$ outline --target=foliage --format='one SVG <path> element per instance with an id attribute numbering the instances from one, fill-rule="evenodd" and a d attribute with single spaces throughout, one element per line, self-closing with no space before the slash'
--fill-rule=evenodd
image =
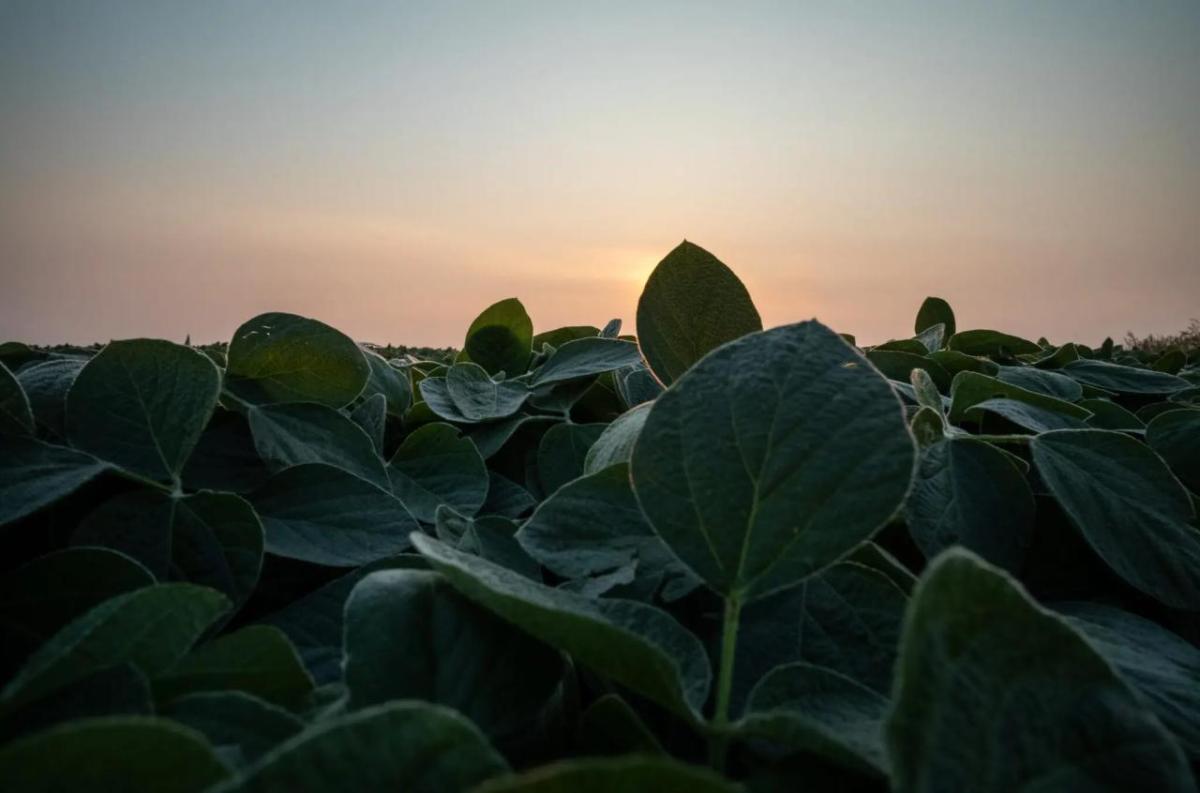
<path id="1" fill-rule="evenodd" d="M 315 319 L 275 313 L 248 320 L 229 344 L 198 347 L 144 339 L 60 350 L 0 344 L 0 779 L 20 790 L 306 791 L 395 789 L 441 791 L 1194 790 L 1200 752 L 1200 353 L 1187 341 L 1052 345 L 985 328 L 959 330 L 949 301 L 931 297 L 918 309 L 913 335 L 863 349 L 814 320 L 764 330 L 747 289 L 717 257 L 686 241 L 657 266 L 638 305 L 636 336 L 622 336 L 619 321 L 536 332 L 521 302 L 510 297 L 485 309 L 465 333 L 461 351 L 365 346 Z"/>

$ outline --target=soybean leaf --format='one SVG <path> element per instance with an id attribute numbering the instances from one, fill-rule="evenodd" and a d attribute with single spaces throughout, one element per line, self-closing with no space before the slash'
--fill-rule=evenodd
<path id="1" fill-rule="evenodd" d="M 1200 609 L 1200 531 L 1191 525 L 1195 512 L 1189 496 L 1159 457 L 1145 445 L 1122 433 L 1090 429 L 1053 431 L 1036 436 L 1031 442 L 1033 458 L 1043 481 L 1092 548 L 1126 582 L 1166 604 L 1189 610 Z"/>
<path id="2" fill-rule="evenodd" d="M 641 364 L 618 371 L 615 375 L 617 390 L 622 400 L 627 407 L 633 407 L 654 400 L 663 391 L 663 387 L 649 370 Z"/>
<path id="3" fill-rule="evenodd" d="M 65 439 L 66 433 L 65 423 L 67 394 L 76 377 L 86 362 L 78 359 L 61 358 L 48 360 L 22 369 L 17 377 L 28 398 L 36 423 L 57 437 Z"/>
<path id="4" fill-rule="evenodd" d="M 363 392 L 370 375 L 370 367 L 363 352 L 355 342 L 339 331 L 319 321 L 287 313 L 267 313 L 252 318 L 237 329 L 229 346 L 225 387 L 240 399 L 253 404 L 266 404 L 282 402 L 314 402 L 337 408 L 347 405 Z"/>
<path id="5" fill-rule="evenodd" d="M 1155 417 L 1146 428 L 1146 441 L 1157 454 L 1164 459 L 1179 478 L 1194 493 L 1200 493 L 1200 410 L 1182 409 L 1164 412 Z"/>
<path id="6" fill-rule="evenodd" d="M 65 722 L 94 717 L 125 715 L 153 715 L 155 710 L 149 683 L 144 675 L 130 664 L 125 663 L 101 669 L 75 682 L 57 689 L 52 696 L 33 701 L 8 714 L 0 724 L 0 742 L 5 742 L 19 735 L 35 733 Z"/>
<path id="7" fill-rule="evenodd" d="M 1182 792 L 1194 790 L 1184 756 L 1162 726 L 1087 642 L 1060 619 L 1039 608 L 1011 578 L 964 550 L 949 550 L 932 563 L 924 575 L 909 606 L 897 674 L 894 705 L 885 728 L 894 788 L 897 792 L 943 790 L 1008 791 L 1034 788 L 1109 791 L 1145 789 Z"/>
<path id="8" fill-rule="evenodd" d="M 262 622 L 282 629 L 296 648 L 302 660 L 317 684 L 327 684 L 341 679 L 342 672 L 344 605 L 354 586 L 370 572 L 387 569 L 426 569 L 427 565 L 422 557 L 415 554 L 400 554 L 360 567 L 339 577 L 289 604 L 282 609 L 264 618 Z"/>
<path id="9" fill-rule="evenodd" d="M 502 371 L 512 378 L 526 372 L 532 353 L 532 323 L 523 305 L 515 298 L 510 298 L 494 304 L 483 311 L 472 323 L 467 332 L 463 350 L 465 359 L 481 365 L 489 374 L 497 374 Z"/>
<path id="10" fill-rule="evenodd" d="M 1004 354 L 1014 355 L 1039 353 L 1041 349 L 1037 344 L 1019 337 L 993 330 L 980 329 L 958 332 L 951 336 L 947 343 L 948 349 L 971 355 L 1000 356 Z"/>
<path id="11" fill-rule="evenodd" d="M 1068 402 L 1076 402 L 1082 398 L 1083 391 L 1079 383 L 1067 376 L 1054 372 L 1027 366 L 1002 366 L 996 377 L 1001 381 Z"/>
<path id="12" fill-rule="evenodd" d="M 283 632 L 275 627 L 264 625 L 250 625 L 198 646 L 167 670 L 152 680 L 155 697 L 161 701 L 169 701 L 184 695 L 207 691 L 240 690 L 277 705 L 294 710 L 304 705 L 314 689 L 313 680 L 303 666 L 294 647 Z"/>
<path id="13" fill-rule="evenodd" d="M 833 669 L 885 697 L 890 693 L 897 646 L 907 597 L 885 574 L 857 563 L 841 562 L 795 586 L 775 593 L 744 608 L 737 641 L 732 702 L 733 711 L 738 713 L 753 687 L 774 667 L 799 661 Z"/>
<path id="14" fill-rule="evenodd" d="M 905 517 L 911 536 L 927 558 L 932 558 L 951 545 L 959 544 L 975 552 L 988 561 L 1015 573 L 1020 570 L 1031 542 L 1035 511 L 1033 494 L 1023 475 L 1003 452 L 986 443 L 968 438 L 952 438 L 922 450 L 914 485 L 905 506 Z"/>
<path id="15" fill-rule="evenodd" d="M 3 659 L 0 676 L 6 678 L 25 657 L 71 620 L 108 598 L 154 584 L 154 576 L 140 564 L 123 554 L 105 548 L 67 548 L 36 558 L 6 572 L 0 579 L 0 655 Z"/>
<path id="16" fill-rule="evenodd" d="M 542 580 L 541 569 L 538 564 L 516 540 L 517 525 L 514 521 L 500 516 L 488 516 L 476 518 L 466 517 L 443 505 L 437 509 L 435 525 L 436 537 L 457 549 L 479 556 L 538 582 Z"/>
<path id="17" fill-rule="evenodd" d="M 235 752 L 240 765 L 255 761 L 277 745 L 301 732 L 305 726 L 304 722 L 284 709 L 242 691 L 215 691 L 190 694 L 175 699 L 160 708 L 161 714 L 203 734 L 213 746 L 227 755 L 231 751 Z"/>
<path id="18" fill-rule="evenodd" d="M 699 640 L 665 612 L 639 602 L 616 600 L 597 600 L 539 585 L 498 565 L 453 549 L 429 536 L 413 535 L 414 545 L 463 595 L 544 642 L 569 653 L 575 661 L 660 704 L 693 723 L 701 723 L 700 709 L 706 700 L 711 680 L 709 660 Z"/>
<path id="19" fill-rule="evenodd" d="M 566 326 L 539 333 L 532 337 L 532 350 L 540 352 L 546 344 L 553 348 L 557 348 L 568 342 L 576 339 L 601 335 L 601 329 L 594 326 L 586 325 L 582 326 Z"/>
<path id="20" fill-rule="evenodd" d="M 498 515 L 509 518 L 521 518 L 537 505 L 537 501 L 528 490 L 510 479 L 494 471 L 488 470 L 489 482 L 487 498 L 480 510 L 481 515 Z"/>
<path id="21" fill-rule="evenodd" d="M 1117 393 L 1158 395 L 1174 393 L 1190 387 L 1188 381 L 1174 375 L 1147 369 L 1132 367 L 1101 360 L 1080 360 L 1066 364 L 1061 371 L 1081 383 Z"/>
<path id="22" fill-rule="evenodd" d="M 362 393 L 364 397 L 379 396 L 384 397 L 386 414 L 401 418 L 412 402 L 412 388 L 407 371 L 394 367 L 380 355 L 370 350 L 363 349 L 363 353 L 369 366 L 368 380 Z"/>
<path id="23" fill-rule="evenodd" d="M 908 382 L 913 371 L 923 369 L 928 373 L 940 391 L 949 391 L 951 383 L 951 375 L 939 364 L 924 355 L 892 350 L 873 350 L 866 353 L 866 358 L 887 377 L 893 380 Z"/>
<path id="24" fill-rule="evenodd" d="M 247 413 L 257 451 L 272 473 L 294 466 L 309 463 L 322 463 L 337 467 L 383 488 L 389 487 L 385 466 L 369 436 L 347 416 L 327 406 L 314 403 L 289 403 L 251 408 Z"/>
<path id="25" fill-rule="evenodd" d="M 423 426 L 407 436 L 388 463 L 388 472 L 393 491 L 417 519 L 429 523 L 434 522 L 437 508 L 444 504 L 466 515 L 474 515 L 485 502 L 489 482 L 487 468 L 475 445 L 451 425 L 438 422 Z"/>
<path id="26" fill-rule="evenodd" d="M 592 474 L 618 463 L 628 463 L 632 455 L 633 448 L 648 415 L 649 405 L 643 404 L 630 409 L 616 419 L 605 428 L 589 448 L 585 457 L 583 474 Z"/>
<path id="27" fill-rule="evenodd" d="M 507 764 L 471 722 L 447 708 L 418 702 L 394 702 L 322 721 L 279 745 L 237 777 L 213 789 L 212 793 L 287 791 L 291 793 L 323 792 L 332 789 L 361 790 L 402 790 L 413 793 L 459 793 L 507 769 Z"/>
<path id="28" fill-rule="evenodd" d="M 1105 398 L 1092 398 L 1079 401 L 1079 406 L 1091 411 L 1093 415 L 1086 420 L 1089 425 L 1099 429 L 1122 430 L 1145 430 L 1146 426 L 1134 413 L 1119 405 Z"/>
<path id="29" fill-rule="evenodd" d="M 986 413 L 991 413 L 999 416 L 1023 429 L 1036 433 L 1059 429 L 1074 429 L 1085 428 L 1089 425 L 1084 421 L 1075 417 L 1016 399 L 1002 398 L 991 398 L 975 404 L 963 411 L 962 415 L 965 419 L 982 422 Z"/>
<path id="30" fill-rule="evenodd" d="M 946 338 L 952 337 L 956 331 L 955 317 L 952 309 L 947 301 L 939 297 L 930 296 L 925 298 L 917 314 L 914 326 L 914 332 L 919 334 L 938 324 L 943 324 Z"/>
<path id="31" fill-rule="evenodd" d="M 248 497 L 264 525 L 267 551 L 275 555 L 331 566 L 357 566 L 403 551 L 409 547 L 408 534 L 419 526 L 403 502 L 392 494 L 339 468 L 319 463 L 308 463 L 283 470 Z"/>
<path id="32" fill-rule="evenodd" d="M 117 791 L 124 793 L 198 793 L 228 776 L 229 772 L 199 733 L 166 719 L 138 716 L 119 716 L 70 722 L 16 741 L 0 748 L 0 776 L 7 788 L 24 793 L 59 793 L 78 790 Z"/>
<path id="33" fill-rule="evenodd" d="M 357 584 L 346 603 L 345 674 L 352 709 L 399 699 L 417 699 L 450 707 L 465 715 L 498 745 L 513 744 L 534 724 L 561 684 L 566 665 L 560 653 L 513 629 L 508 623 L 458 594 L 441 575 L 430 571 L 391 570 L 372 573 Z"/>
<path id="34" fill-rule="evenodd" d="M 664 544 L 643 515 L 631 488 L 627 463 L 618 463 L 600 471 L 568 482 L 541 504 L 517 534 L 517 540 L 532 557 L 559 576 L 570 580 L 594 579 L 619 568 L 634 566 L 634 578 L 650 597 L 665 580 L 674 582 L 672 588 L 682 586 L 684 593 L 697 585 L 695 578 Z M 606 588 L 589 588 L 591 595 L 602 595 Z"/>
<path id="35" fill-rule="evenodd" d="M 386 398 L 381 394 L 376 393 L 363 400 L 350 414 L 350 418 L 369 438 L 376 455 L 382 455 L 385 439 L 387 418 L 386 407 Z"/>
<path id="36" fill-rule="evenodd" d="M 744 738 L 765 738 L 788 750 L 803 750 L 827 757 L 837 763 L 876 776 L 886 776 L 888 765 L 882 739 L 882 725 L 889 703 L 887 697 L 832 669 L 801 662 L 778 667 L 763 678 L 750 694 L 746 715 L 734 725 L 735 733 Z"/>
<path id="37" fill-rule="evenodd" d="M 68 495 L 109 468 L 107 464 L 88 454 L 65 447 L 49 444 L 29 437 L 0 434 L 0 525 L 20 519 Z"/>
<path id="38" fill-rule="evenodd" d="M 534 372 L 531 381 L 533 388 L 583 377 L 595 375 L 633 365 L 641 360 L 637 344 L 619 339 L 594 336 L 569 341 L 557 349 L 542 366 Z"/>
<path id="39" fill-rule="evenodd" d="M 656 754 L 665 754 L 663 748 L 655 735 L 629 704 L 617 694 L 604 694 L 598 698 L 580 714 L 577 729 L 577 740 L 582 753 L 588 755 L 619 755 L 635 753 Z"/>
<path id="40" fill-rule="evenodd" d="M 257 452 L 247 418 L 240 413 L 218 407 L 212 415 L 182 473 L 183 484 L 186 488 L 195 490 L 206 489 L 246 493 L 262 485 L 269 476 L 269 471 Z"/>
<path id="41" fill-rule="evenodd" d="M 743 789 L 706 768 L 686 765 L 667 757 L 631 755 L 613 758 L 587 758 L 566 760 L 531 770 L 519 775 L 496 778 L 482 785 L 473 793 L 666 793 L 670 791 L 687 791 L 691 793 L 735 793 Z"/>
<path id="42" fill-rule="evenodd" d="M 952 375 L 956 375 L 962 371 L 970 371 L 993 376 L 999 372 L 999 365 L 985 358 L 969 355 L 958 351 L 945 349 L 929 353 L 928 358 L 938 363 Z"/>
<path id="43" fill-rule="evenodd" d="M 539 442 L 537 455 L 538 475 L 544 492 L 550 494 L 571 480 L 583 474 L 587 453 L 608 425 L 598 423 L 584 424 L 562 423 L 553 426 L 543 434 Z"/>
<path id="44" fill-rule="evenodd" d="M 33 433 L 35 428 L 33 412 L 28 398 L 20 382 L 4 364 L 0 361 L 0 434 L 28 435 Z"/>
<path id="45" fill-rule="evenodd" d="M 0 710 L 6 710 L 35 699 L 107 667 L 128 662 L 150 678 L 165 670 L 186 653 L 196 639 L 230 607 L 229 599 L 215 590 L 186 583 L 168 583 L 149 586 L 110 598 L 77 617 L 57 632 L 31 656 L 0 693 Z"/>
<path id="46" fill-rule="evenodd" d="M 954 376 L 951 391 L 951 405 L 949 417 L 952 422 L 958 423 L 965 419 L 967 409 L 992 398 L 1004 398 L 1011 399 L 1081 420 L 1085 420 L 1091 415 L 1089 411 L 1075 404 L 1068 402 L 1017 386 L 980 373 L 965 371 Z"/>
<path id="47" fill-rule="evenodd" d="M 1200 677 L 1200 649 L 1153 622 L 1118 609 L 1093 603 L 1073 602 L 1056 604 L 1055 609 L 1066 616 L 1068 622 L 1087 637 L 1090 642 L 1143 697 L 1193 761 L 1200 758 L 1200 688 L 1196 684 Z"/>
<path id="48" fill-rule="evenodd" d="M 747 336 L 714 351 L 656 400 L 635 447 L 631 467 L 634 488 L 643 511 L 664 541 L 694 572 L 720 594 L 741 599 L 757 597 L 793 583 L 829 565 L 869 537 L 897 511 L 910 485 L 916 449 L 898 400 L 889 385 L 860 354 L 829 329 L 812 320 Z"/>
<path id="49" fill-rule="evenodd" d="M 547 427 L 561 421 L 559 417 L 519 414 L 500 421 L 477 425 L 468 429 L 468 437 L 475 443 L 480 454 L 485 460 L 493 457 L 516 435 L 523 429 L 528 430 Z"/>
<path id="50" fill-rule="evenodd" d="M 456 364 L 449 369 L 445 378 L 446 390 L 459 416 L 467 422 L 489 421 L 508 417 L 516 413 L 530 396 L 530 391 L 523 382 L 511 380 L 496 381 L 479 365 L 467 362 Z M 424 391 L 427 380 L 421 386 Z M 437 404 L 430 404 L 436 410 Z"/>
<path id="51" fill-rule="evenodd" d="M 199 438 L 215 406 L 220 386 L 220 373 L 210 359 L 194 349 L 160 340 L 137 339 L 110 343 L 86 364 L 76 377 L 67 397 L 66 431 L 72 446 L 152 479 L 176 481 L 188 457 Z"/>
<path id="52" fill-rule="evenodd" d="M 647 280 L 637 307 L 637 334 L 642 353 L 655 376 L 665 385 L 670 385 L 709 351 L 729 341 L 762 329 L 761 319 L 744 285 L 730 269 L 707 251 L 685 240 L 660 262 Z"/>
<path id="53" fill-rule="evenodd" d="M 210 587 L 224 593 L 236 606 L 244 603 L 255 587 L 260 573 L 264 543 L 263 527 L 249 503 L 235 494 L 206 492 L 187 496 L 174 496 L 159 491 L 139 490 L 122 494 L 106 502 L 84 519 L 71 538 L 75 545 L 92 545 L 113 548 L 136 560 L 160 580 L 182 580 Z"/>

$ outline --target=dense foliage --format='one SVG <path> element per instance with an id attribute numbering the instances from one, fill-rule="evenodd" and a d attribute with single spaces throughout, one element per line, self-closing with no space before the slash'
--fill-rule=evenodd
<path id="1" fill-rule="evenodd" d="M 1183 350 L 1148 351 L 1024 339 L 991 329 L 957 329 L 950 305 L 932 297 L 919 310 L 913 336 L 862 349 L 814 320 L 765 330 L 744 286 L 716 257 L 685 241 L 657 266 L 638 305 L 636 340 L 616 322 L 536 332 L 520 301 L 507 299 L 482 312 L 451 362 L 385 357 L 316 320 L 276 312 L 248 320 L 223 350 L 144 339 L 113 341 L 91 356 L 2 344 L 0 364 L 0 781 L 10 790 L 233 791 L 906 791 L 1194 790 L 1200 755 L 1200 362 Z"/>

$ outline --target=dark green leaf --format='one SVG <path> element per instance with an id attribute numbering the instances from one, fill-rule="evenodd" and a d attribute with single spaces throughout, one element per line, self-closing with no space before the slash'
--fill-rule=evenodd
<path id="1" fill-rule="evenodd" d="M 338 468 L 318 463 L 308 463 L 283 470 L 249 496 L 250 500 L 261 519 L 266 533 L 266 550 L 272 554 L 332 566 L 354 566 L 368 563 L 409 548 L 408 534 L 418 528 L 417 522 L 401 501 L 390 493 Z"/>
<path id="2" fill-rule="evenodd" d="M 1054 372 L 1026 366 L 1003 366 L 997 375 L 997 379 L 1026 389 L 1069 402 L 1075 402 L 1082 398 L 1083 390 L 1079 383 L 1067 376 Z"/>
<path id="3" fill-rule="evenodd" d="M 605 430 L 607 425 L 598 423 L 586 424 L 561 423 L 553 426 L 542 435 L 538 448 L 537 461 L 540 483 L 545 493 L 550 494 L 568 482 L 583 474 L 586 457 L 591 447 Z"/>
<path id="4" fill-rule="evenodd" d="M 536 506 L 537 502 L 528 490 L 497 472 L 489 470 L 489 482 L 487 498 L 480 510 L 481 515 L 498 515 L 514 519 L 522 517 Z"/>
<path id="5" fill-rule="evenodd" d="M 462 421 L 469 422 L 489 421 L 508 417 L 516 413 L 530 396 L 528 388 L 523 382 L 511 380 L 496 381 L 479 365 L 470 362 L 457 364 L 449 368 L 445 378 L 446 389 L 453 404 Z M 422 381 L 422 393 L 424 393 L 429 379 Z M 430 406 L 437 411 L 438 406 L 431 402 Z"/>
<path id="6" fill-rule="evenodd" d="M 574 660 L 697 723 L 711 683 L 709 660 L 700 642 L 667 613 L 641 603 L 619 600 L 598 600 L 542 586 L 504 568 L 471 555 L 462 553 L 426 536 L 414 535 L 413 542 L 434 568 L 443 574 L 462 594 L 539 639 L 570 654 Z"/>
<path id="7" fill-rule="evenodd" d="M 926 297 L 919 309 L 914 326 L 914 332 L 919 334 L 937 324 L 943 324 L 946 338 L 952 337 L 956 331 L 955 317 L 952 309 L 947 301 L 939 297 Z"/>
<path id="8" fill-rule="evenodd" d="M 417 519 L 429 523 L 434 522 L 437 508 L 444 504 L 466 515 L 474 515 L 485 502 L 489 482 L 487 468 L 476 446 L 451 425 L 439 422 L 423 426 L 408 436 L 397 450 L 387 466 L 393 491 Z"/>
<path id="9" fill-rule="evenodd" d="M 1160 724 L 1089 644 L 1063 621 L 1039 608 L 1011 578 L 965 551 L 952 550 L 939 557 L 925 573 L 910 604 L 897 674 L 894 705 L 886 730 L 894 791 L 970 790 L 1003 793 L 1017 790 L 1194 791 L 1184 756 Z"/>
<path id="10" fill-rule="evenodd" d="M 65 793 L 69 791 L 119 791 L 123 793 L 198 793 L 228 776 L 228 772 L 199 733 L 165 719 L 134 716 L 120 716 L 71 722 L 11 743 L 0 749 L 0 776 L 6 789 L 23 793 Z"/>
<path id="11" fill-rule="evenodd" d="M 655 402 L 633 452 L 632 477 L 639 503 L 660 536 L 687 565 L 719 593 L 738 598 L 759 596 L 792 584 L 834 562 L 870 536 L 898 510 L 911 481 L 916 449 L 899 403 L 890 386 L 861 355 L 830 330 L 812 320 L 745 337 L 710 354 Z"/>
<path id="12" fill-rule="evenodd" d="M 381 455 L 384 447 L 387 420 L 386 405 L 386 398 L 381 394 L 376 393 L 361 402 L 350 414 L 350 418 L 370 439 L 376 455 Z"/>
<path id="13" fill-rule="evenodd" d="M 20 382 L 4 364 L 0 361 L 0 434 L 28 435 L 34 433 L 34 418 L 30 402 Z"/>
<path id="14" fill-rule="evenodd" d="M 110 343 L 84 366 L 71 386 L 67 400 L 66 429 L 72 446 L 152 479 L 176 481 L 214 409 L 220 387 L 220 373 L 211 360 L 196 350 L 164 341 L 140 339 Z"/>
<path id="15" fill-rule="evenodd" d="M 1190 611 L 1200 609 L 1200 531 L 1191 524 L 1195 512 L 1187 493 L 1158 456 L 1143 444 L 1117 431 L 1089 430 L 1058 430 L 1036 436 L 1031 442 L 1034 461 L 1044 482 L 1096 553 L 1129 584 L 1167 604 Z"/>
<path id="16" fill-rule="evenodd" d="M 227 753 L 232 749 L 242 765 L 255 761 L 277 745 L 301 732 L 305 725 L 298 717 L 281 708 L 241 691 L 218 691 L 191 694 L 175 699 L 160 710 L 163 715 L 201 733 L 217 748 Z"/>
<path id="17" fill-rule="evenodd" d="M 671 758 L 633 755 L 616 758 L 590 758 L 569 760 L 531 770 L 521 775 L 498 778 L 480 786 L 473 793 L 736 793 L 743 788 L 720 777 L 708 769 L 685 765 Z"/>
<path id="18" fill-rule="evenodd" d="M 270 475 L 266 466 L 258 455 L 247 419 L 242 414 L 218 407 L 209 421 L 185 467 L 182 476 L 184 487 L 195 490 L 207 489 L 246 493 L 262 485 Z"/>
<path id="19" fill-rule="evenodd" d="M 383 488 L 388 488 L 388 476 L 383 462 L 368 435 L 348 417 L 330 407 L 314 403 L 293 403 L 253 407 L 247 413 L 258 453 L 273 473 L 305 463 L 322 463 L 339 468 Z"/>
<path id="20" fill-rule="evenodd" d="M 1162 372 L 1122 365 L 1100 360 L 1078 360 L 1064 366 L 1061 371 L 1081 383 L 1117 393 L 1158 395 L 1169 394 L 1183 390 L 1191 386 L 1188 381 L 1176 376 Z"/>
<path id="21" fill-rule="evenodd" d="M 1173 471 L 1192 492 L 1200 494 L 1200 410 L 1190 409 L 1179 409 L 1161 413 L 1152 420 L 1146 428 L 1146 439 L 1151 448 L 1166 461 Z"/>
<path id="22" fill-rule="evenodd" d="M 70 494 L 108 468 L 107 464 L 85 453 L 26 437 L 0 434 L 0 525 L 17 520 Z"/>
<path id="23" fill-rule="evenodd" d="M 619 339 L 594 336 L 568 342 L 559 347 L 542 366 L 533 373 L 531 386 L 538 387 L 582 377 L 590 376 L 634 365 L 641 360 L 637 344 Z"/>
<path id="24" fill-rule="evenodd" d="M 585 755 L 619 755 L 635 753 L 656 754 L 666 754 L 656 736 L 626 701 L 617 694 L 605 694 L 592 703 L 579 717 L 578 732 L 578 745 Z"/>
<path id="25" fill-rule="evenodd" d="M 33 701 L 7 715 L 0 727 L 0 744 L 19 735 L 34 733 L 62 723 L 85 718 L 124 715 L 154 715 L 154 705 L 149 683 L 143 674 L 129 663 L 104 668 L 77 681 L 57 689 L 52 696 Z"/>
<path id="26" fill-rule="evenodd" d="M 254 404 L 266 404 L 282 402 L 314 402 L 337 408 L 347 405 L 363 392 L 370 375 L 370 366 L 364 353 L 354 341 L 339 331 L 316 320 L 285 313 L 266 313 L 253 318 L 238 328 L 229 346 L 226 387 L 242 400 Z"/>
<path id="27" fill-rule="evenodd" d="M 948 349 L 971 355 L 998 356 L 1004 355 L 1035 354 L 1042 351 L 1037 344 L 1019 337 L 993 330 L 980 329 L 958 332 L 951 336 L 947 343 Z"/>
<path id="28" fill-rule="evenodd" d="M 985 413 L 990 413 L 1000 416 L 1021 428 L 1036 433 L 1059 429 L 1073 429 L 1086 428 L 1088 423 L 1073 416 L 1015 399 L 1005 398 L 991 398 L 975 404 L 963 411 L 963 418 L 979 422 L 983 422 Z"/>
<path id="29" fill-rule="evenodd" d="M 913 371 L 917 369 L 923 369 L 929 374 L 940 391 L 950 391 L 951 375 L 937 363 L 924 355 L 892 350 L 873 350 L 866 353 L 866 358 L 888 378 L 904 382 L 908 382 Z"/>
<path id="30" fill-rule="evenodd" d="M 276 747 L 234 780 L 213 789 L 210 793 L 323 793 L 330 790 L 365 791 L 403 790 L 407 793 L 460 793 L 488 778 L 508 770 L 508 765 L 469 721 L 447 708 L 418 702 L 395 702 L 322 721 Z"/>
<path id="31" fill-rule="evenodd" d="M 483 311 L 472 323 L 467 332 L 464 347 L 465 359 L 479 364 L 490 374 L 497 374 L 502 371 L 510 377 L 516 377 L 524 373 L 528 367 L 532 352 L 532 323 L 523 305 L 515 298 L 510 298 L 494 304 Z"/>
<path id="32" fill-rule="evenodd" d="M 499 516 L 490 516 L 471 518 L 462 515 L 443 505 L 437 509 L 435 528 L 437 538 L 458 550 L 479 556 L 540 583 L 542 579 L 541 569 L 537 563 L 518 542 L 516 538 L 517 524 L 512 520 Z"/>
<path id="33" fill-rule="evenodd" d="M 1022 474 L 1003 453 L 987 443 L 966 438 L 954 438 L 931 446 L 922 452 L 915 483 L 906 503 L 905 515 L 910 534 L 927 558 L 932 558 L 948 547 L 958 544 L 970 549 L 992 563 L 1014 572 L 1019 571 L 1031 542 L 1035 510 L 1033 495 Z"/>
<path id="34" fill-rule="evenodd" d="M 967 409 L 992 398 L 1004 398 L 1011 399 L 1081 420 L 1086 420 L 1091 414 L 1085 409 L 1075 404 L 1004 382 L 996 378 L 973 372 L 965 371 L 957 374 L 954 378 L 951 390 L 951 406 L 949 417 L 952 422 L 959 423 L 965 418 Z"/>
<path id="35" fill-rule="evenodd" d="M 592 474 L 618 463 L 628 463 L 632 455 L 633 448 L 648 415 L 650 405 L 644 403 L 633 408 L 623 414 L 606 427 L 590 447 L 585 457 L 583 474 Z"/>
<path id="36" fill-rule="evenodd" d="M 367 382 L 361 395 L 368 397 L 378 395 L 384 397 L 386 405 L 386 414 L 401 417 L 412 403 L 412 388 L 407 371 L 394 367 L 380 355 L 369 350 L 363 351 L 370 370 Z"/>
<path id="37" fill-rule="evenodd" d="M 1107 399 L 1101 398 L 1082 399 L 1078 404 L 1094 414 L 1086 421 L 1089 425 L 1099 429 L 1122 430 L 1144 430 L 1146 426 L 1135 414 L 1123 407 Z"/>
<path id="38" fill-rule="evenodd" d="M 37 424 L 60 438 L 66 438 L 65 420 L 67 392 L 86 361 L 65 358 L 50 360 L 22 369 L 17 377 L 28 398 Z"/>
<path id="39" fill-rule="evenodd" d="M 685 240 L 660 262 L 647 280 L 637 307 L 637 333 L 641 349 L 650 368 L 662 383 L 670 385 L 708 352 L 731 340 L 762 329 L 761 319 L 745 287 L 733 272 L 709 252 Z"/>

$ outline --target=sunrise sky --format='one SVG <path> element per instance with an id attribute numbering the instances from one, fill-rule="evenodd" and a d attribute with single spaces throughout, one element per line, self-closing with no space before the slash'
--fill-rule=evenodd
<path id="1" fill-rule="evenodd" d="M 80 343 L 135 336 L 220 341 L 256 312 L 279 310 L 315 316 L 365 341 L 456 346 L 474 314 L 499 298 L 520 296 L 540 329 L 624 318 L 630 330 L 641 283 L 657 261 L 685 237 L 709 249 L 742 276 L 769 326 L 814 316 L 869 343 L 911 335 L 913 314 L 927 293 L 949 298 L 963 327 L 991 327 L 1059 341 L 1179 330 L 1200 313 L 1200 2 L 746 2 L 400 2 L 0 0 L 0 339 Z"/>

